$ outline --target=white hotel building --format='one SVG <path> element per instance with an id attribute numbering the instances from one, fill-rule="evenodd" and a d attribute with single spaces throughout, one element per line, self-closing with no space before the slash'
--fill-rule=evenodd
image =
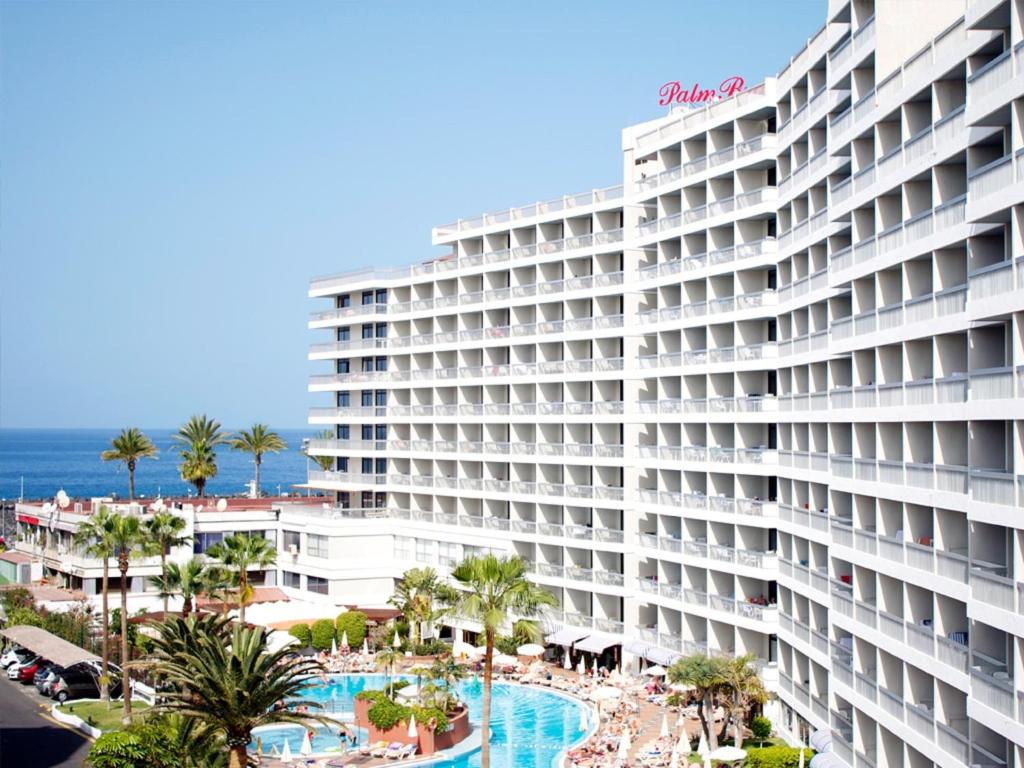
<path id="1" fill-rule="evenodd" d="M 395 562 L 447 566 L 481 548 L 517 553 L 560 602 L 549 631 L 593 649 L 613 646 L 666 663 L 679 653 L 755 653 L 777 698 L 776 724 L 798 736 L 831 737 L 831 764 L 855 766 L 1024 766 L 1024 199 L 1024 0 L 830 0 L 826 24 L 775 78 L 732 99 L 628 128 L 623 132 L 623 183 L 617 186 L 457 221 L 434 230 L 433 241 L 451 255 L 405 269 L 365 271 L 312 281 L 310 295 L 330 302 L 310 320 L 331 339 L 311 347 L 311 359 L 329 361 L 331 373 L 312 377 L 311 391 L 329 393 L 330 407 L 313 408 L 310 421 L 335 433 L 312 451 L 336 457 L 336 471 L 310 473 L 311 485 L 335 494 L 339 508 L 321 513 L 343 532 L 391 524 Z"/>

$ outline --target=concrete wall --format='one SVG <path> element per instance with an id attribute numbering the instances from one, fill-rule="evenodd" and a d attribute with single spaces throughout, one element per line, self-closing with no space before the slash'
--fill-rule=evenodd
<path id="1" fill-rule="evenodd" d="M 966 0 L 876 0 L 876 65 L 875 83 L 881 82 L 944 29 L 951 25 L 966 11 Z"/>

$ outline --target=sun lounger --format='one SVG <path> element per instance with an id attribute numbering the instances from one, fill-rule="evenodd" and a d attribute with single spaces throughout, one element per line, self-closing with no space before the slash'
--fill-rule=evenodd
<path id="1" fill-rule="evenodd" d="M 385 757 L 389 751 L 396 751 L 403 746 L 401 742 L 393 742 L 370 752 L 372 757 Z"/>
<path id="2" fill-rule="evenodd" d="M 417 745 L 413 744 L 405 745 L 394 753 L 389 752 L 386 757 L 398 760 L 403 760 L 408 759 L 415 755 L 417 750 Z"/>
<path id="3" fill-rule="evenodd" d="M 379 741 L 372 744 L 366 744 L 359 747 L 359 753 L 362 755 L 371 755 L 374 750 L 386 749 L 388 743 L 384 741 Z"/>

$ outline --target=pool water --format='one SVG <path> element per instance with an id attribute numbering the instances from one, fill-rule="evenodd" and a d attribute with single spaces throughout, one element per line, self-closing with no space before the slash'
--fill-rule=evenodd
<path id="1" fill-rule="evenodd" d="M 581 703 L 549 691 L 512 684 L 495 683 L 492 688 L 491 731 L 491 765 L 495 768 L 552 768 L 561 753 L 583 739 L 587 734 L 580 730 L 581 711 L 585 709 Z M 312 682 L 304 697 L 322 703 L 326 711 L 351 719 L 355 694 L 364 689 L 382 689 L 386 683 L 385 675 L 334 675 L 326 685 L 320 678 Z M 297 756 L 303 737 L 303 728 L 299 726 L 273 726 L 256 731 L 266 755 L 274 745 L 281 750 L 287 737 L 293 755 Z M 468 680 L 458 684 L 459 697 L 468 704 L 472 724 L 478 726 L 482 711 L 482 681 Z M 312 741 L 314 753 L 338 752 L 340 748 L 338 730 L 319 726 Z M 479 749 L 471 753 L 433 763 L 438 768 L 477 768 L 481 765 Z M 360 744 L 366 740 L 364 731 L 360 737 Z"/>

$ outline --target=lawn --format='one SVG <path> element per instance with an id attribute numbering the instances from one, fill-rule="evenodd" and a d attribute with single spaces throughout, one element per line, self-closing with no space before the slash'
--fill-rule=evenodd
<path id="1" fill-rule="evenodd" d="M 87 723 L 104 731 L 118 730 L 122 727 L 123 703 L 116 700 L 109 709 L 107 703 L 100 701 L 71 701 L 62 706 L 63 711 L 78 716 Z M 149 709 L 149 705 L 140 701 L 132 701 L 132 707 L 133 717 Z"/>

